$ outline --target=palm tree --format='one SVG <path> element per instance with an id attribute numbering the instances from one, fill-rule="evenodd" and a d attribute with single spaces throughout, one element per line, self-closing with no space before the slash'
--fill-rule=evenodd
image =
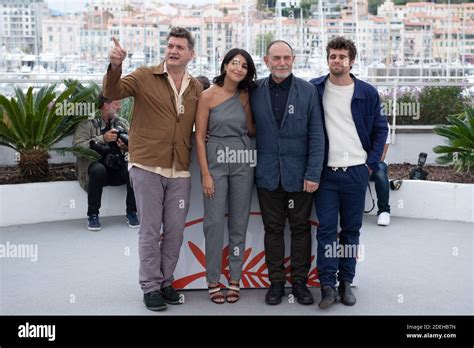
<path id="1" fill-rule="evenodd" d="M 452 115 L 447 117 L 448 123 L 447 125 L 439 125 L 434 128 L 435 133 L 448 139 L 448 145 L 442 145 L 434 147 L 433 151 L 438 154 L 443 154 L 437 160 L 438 163 L 445 164 L 452 164 L 455 170 L 459 172 L 463 171 L 468 172 L 474 164 L 474 107 L 467 107 L 464 113 L 457 115 Z"/>
<path id="2" fill-rule="evenodd" d="M 76 80 L 68 79 L 64 81 L 65 86 L 68 87 L 74 84 L 76 85 L 75 89 L 71 96 L 71 97 L 84 98 L 83 102 L 95 103 L 96 108 L 96 112 L 95 117 L 101 117 L 98 108 L 98 97 L 101 90 L 100 86 L 94 82 L 90 82 L 88 86 L 85 86 Z M 121 110 L 119 116 L 125 119 L 129 122 L 131 121 L 134 103 L 133 97 L 129 97 L 122 100 L 121 105 Z"/>
<path id="3" fill-rule="evenodd" d="M 83 87 L 80 91 L 76 90 L 79 83 L 71 81 L 65 84 L 67 88 L 57 96 L 55 84 L 43 87 L 36 91 L 31 86 L 25 94 L 20 88 L 15 88 L 15 96 L 9 99 L 0 94 L 0 145 L 10 147 L 19 153 L 20 159 L 18 164 L 21 175 L 26 182 L 45 181 L 48 175 L 49 169 L 48 161 L 50 157 L 49 151 L 57 151 L 63 154 L 68 151 L 95 158 L 95 152 L 91 150 L 70 147 L 62 148 L 53 148 L 54 145 L 72 133 L 78 123 L 88 118 L 89 115 L 77 112 L 77 108 L 62 108 L 66 105 L 70 106 L 87 104 L 94 92 L 94 88 Z M 90 109 L 95 110 L 94 103 Z"/>

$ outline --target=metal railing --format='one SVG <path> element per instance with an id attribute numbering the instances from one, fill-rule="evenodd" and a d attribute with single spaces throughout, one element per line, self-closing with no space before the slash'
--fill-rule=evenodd
<path id="1" fill-rule="evenodd" d="M 393 119 L 390 125 L 391 131 L 391 140 L 392 144 L 396 144 L 396 138 L 397 130 L 406 130 L 406 129 L 423 131 L 432 130 L 434 126 L 430 125 L 397 125 L 397 112 L 396 108 L 400 89 L 405 87 L 410 88 L 435 86 L 438 87 L 461 87 L 465 97 L 470 99 L 474 104 L 474 76 L 469 76 L 463 77 L 457 76 L 451 77 L 441 76 L 437 77 L 429 76 L 371 76 L 359 77 L 358 78 L 368 82 L 375 86 L 379 91 L 384 90 L 391 90 L 392 96 L 392 111 Z M 104 74 L 62 74 L 58 73 L 45 75 L 39 74 L 0 73 L 0 94 L 8 96 L 13 95 L 13 87 L 24 85 L 26 88 L 31 86 L 39 88 L 45 84 L 56 83 L 61 86 L 62 81 L 66 79 L 76 79 L 83 84 L 94 82 L 101 85 Z"/>

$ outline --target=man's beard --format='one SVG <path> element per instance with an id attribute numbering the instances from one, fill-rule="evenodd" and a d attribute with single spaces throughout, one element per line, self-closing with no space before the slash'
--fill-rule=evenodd
<path id="1" fill-rule="evenodd" d="M 330 71 L 333 76 L 340 77 L 344 75 L 344 69 L 341 68 L 341 70 L 334 68 L 330 68 Z"/>
<path id="2" fill-rule="evenodd" d="M 106 122 L 110 122 L 119 117 L 119 116 L 116 112 L 114 113 L 108 114 L 106 120 Z"/>
<path id="3" fill-rule="evenodd" d="M 287 70 L 283 72 L 281 71 L 274 71 L 273 74 L 276 78 L 281 79 L 286 79 L 291 73 L 291 71 Z"/>

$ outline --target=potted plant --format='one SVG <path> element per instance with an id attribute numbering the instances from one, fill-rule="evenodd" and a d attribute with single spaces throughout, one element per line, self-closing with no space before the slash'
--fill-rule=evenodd
<path id="1" fill-rule="evenodd" d="M 444 125 L 439 125 L 434 128 L 435 133 L 446 138 L 449 144 L 437 146 L 432 150 L 436 153 L 441 155 L 437 160 L 438 163 L 443 164 L 448 164 L 453 165 L 454 169 L 459 172 L 469 172 L 470 168 L 474 162 L 474 107 L 468 107 L 463 113 L 456 115 L 452 115 L 447 117 L 448 124 Z"/>
<path id="2" fill-rule="evenodd" d="M 36 91 L 30 86 L 25 94 L 20 88 L 15 88 L 15 95 L 10 99 L 0 95 L 0 144 L 16 150 L 19 156 L 19 167 L 21 175 L 27 183 L 47 180 L 49 169 L 49 151 L 56 151 L 63 153 L 70 151 L 87 156 L 95 156 L 95 152 L 73 147 L 54 148 L 54 145 L 72 133 L 78 123 L 95 115 L 78 114 L 76 107 L 68 108 L 67 106 L 90 102 L 94 92 L 94 87 L 83 87 L 78 89 L 78 83 L 73 81 L 65 82 L 66 89 L 58 95 L 56 84 L 42 87 Z"/>

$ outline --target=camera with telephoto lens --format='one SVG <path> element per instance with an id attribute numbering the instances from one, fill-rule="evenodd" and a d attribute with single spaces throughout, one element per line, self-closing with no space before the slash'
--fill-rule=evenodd
<path id="1" fill-rule="evenodd" d="M 101 155 L 101 159 L 99 160 L 107 169 L 116 170 L 120 169 L 126 165 L 126 161 L 121 149 L 119 147 L 117 141 L 109 142 L 105 144 L 101 144 L 94 140 L 90 140 L 89 147 L 96 152 Z M 112 120 L 109 120 L 106 127 L 100 131 L 102 135 L 108 132 L 113 128 L 116 128 L 117 140 L 120 139 L 124 144 L 128 146 L 128 135 L 124 128 L 120 126 L 112 127 Z"/>
<path id="2" fill-rule="evenodd" d="M 428 175 L 427 171 L 423 170 L 423 166 L 425 165 L 427 157 L 427 154 L 423 152 L 422 151 L 419 155 L 418 162 L 417 166 L 409 173 L 409 178 L 412 180 L 426 180 Z M 403 182 L 403 179 L 406 178 L 406 175 L 402 177 L 397 179 L 392 180 L 391 179 L 389 183 L 392 190 L 399 190 Z"/>
<path id="3" fill-rule="evenodd" d="M 89 145 L 90 148 L 98 153 L 101 157 L 100 161 L 107 169 L 114 170 L 118 170 L 127 164 L 121 151 L 116 142 L 101 144 L 94 140 L 90 140 Z M 125 132 L 126 139 L 124 138 L 128 143 L 128 136 Z"/>
<path id="4" fill-rule="evenodd" d="M 117 139 L 120 139 L 124 144 L 128 146 L 128 142 L 129 138 L 128 134 L 122 127 L 118 126 L 114 128 L 117 130 Z"/>
<path id="5" fill-rule="evenodd" d="M 419 155 L 418 163 L 416 167 L 410 172 L 410 179 L 413 180 L 426 180 L 429 173 L 423 170 L 423 166 L 425 165 L 427 157 L 427 154 L 423 152 L 422 151 Z"/>
<path id="6" fill-rule="evenodd" d="M 90 149 L 94 150 L 95 151 L 100 155 L 103 157 L 110 153 L 111 151 L 110 146 L 109 148 L 108 144 L 101 144 L 94 140 L 90 140 L 89 145 Z"/>

